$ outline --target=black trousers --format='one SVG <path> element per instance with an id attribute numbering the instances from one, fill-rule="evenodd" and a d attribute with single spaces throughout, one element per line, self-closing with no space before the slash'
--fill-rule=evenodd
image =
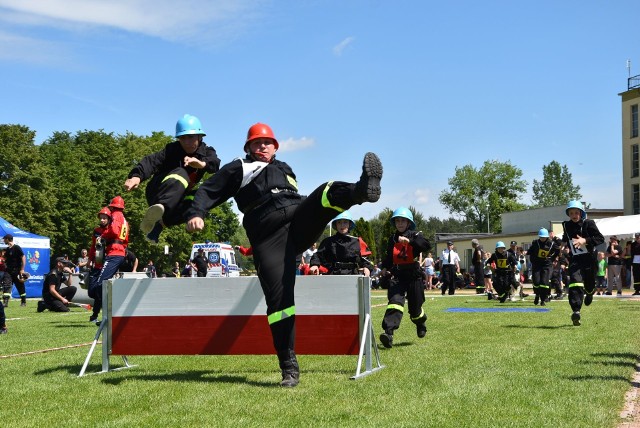
<path id="1" fill-rule="evenodd" d="M 192 203 L 195 189 L 188 189 L 189 178 L 187 172 L 184 168 L 176 168 L 165 175 L 157 174 L 151 179 L 147 185 L 145 193 L 149 206 L 157 204 L 162 204 L 165 209 L 162 221 L 165 226 L 169 226 L 186 223 L 186 214 Z"/>
<path id="2" fill-rule="evenodd" d="M 0 283 L 2 287 L 2 291 L 3 297 L 9 298 L 11 294 L 13 281 L 12 277 L 9 273 L 4 271 L 0 271 Z"/>
<path id="3" fill-rule="evenodd" d="M 480 294 L 484 293 L 485 286 L 484 283 L 484 272 L 482 263 L 478 263 L 473 265 L 474 271 L 474 281 L 476 290 L 476 294 Z"/>
<path id="4" fill-rule="evenodd" d="M 569 290 L 568 295 L 569 301 L 572 311 L 580 311 L 584 300 L 585 293 L 593 294 L 595 290 L 595 274 L 596 270 L 595 261 L 592 254 L 583 255 L 572 257 L 568 268 L 569 278 L 568 286 Z"/>
<path id="5" fill-rule="evenodd" d="M 633 283 L 634 291 L 636 292 L 640 292 L 640 264 L 632 264 Z"/>
<path id="6" fill-rule="evenodd" d="M 550 278 L 551 274 L 552 266 L 538 265 L 533 264 L 532 269 L 532 277 L 533 287 L 534 293 L 540 297 L 541 299 L 545 299 L 550 293 Z"/>
<path id="7" fill-rule="evenodd" d="M 511 286 L 511 277 L 508 271 L 504 271 L 496 270 L 493 280 L 493 285 L 494 289 L 498 295 L 499 299 L 505 296 L 505 294 L 508 296 Z"/>
<path id="8" fill-rule="evenodd" d="M 52 298 L 52 297 L 48 295 L 45 297 L 43 297 L 46 307 L 51 311 L 56 312 L 69 312 L 69 308 L 65 305 L 60 300 Z M 71 301 L 77 292 L 77 288 L 74 286 L 68 286 L 66 287 L 62 287 L 58 292 L 62 297 L 69 301 Z"/>
<path id="9" fill-rule="evenodd" d="M 11 277 L 11 280 L 16 287 L 17 290 L 20 296 L 23 301 L 26 297 L 26 292 L 25 283 L 19 280 L 20 271 L 18 270 L 15 270 L 11 271 L 7 271 Z"/>
<path id="10" fill-rule="evenodd" d="M 404 312 L 405 297 L 407 301 L 409 313 L 411 320 L 414 324 L 420 324 L 425 322 L 427 317 L 422 307 L 425 301 L 424 289 L 422 279 L 422 277 L 417 274 L 413 276 L 408 275 L 406 276 L 394 277 L 391 281 L 388 291 L 388 305 L 382 323 L 382 327 L 385 333 L 392 335 L 399 328 Z"/>
<path id="11" fill-rule="evenodd" d="M 442 269 L 442 294 L 444 295 L 447 290 L 449 295 L 453 295 L 455 292 L 456 268 L 455 264 L 443 264 Z"/>
<path id="12" fill-rule="evenodd" d="M 267 306 L 267 313 L 275 350 L 281 360 L 289 355 L 289 350 L 294 350 L 295 334 L 295 307 L 294 290 L 297 266 L 296 257 L 307 249 L 316 241 L 329 222 L 339 213 L 341 208 L 346 210 L 352 206 L 344 196 L 349 194 L 350 183 L 332 182 L 329 191 L 326 183 L 317 188 L 308 196 L 295 204 L 283 208 L 262 210 L 256 209 L 244 215 L 243 224 L 252 247 L 254 261 Z M 323 205 L 323 193 L 331 206 L 341 207 L 337 209 Z"/>
<path id="13" fill-rule="evenodd" d="M 6 325 L 6 319 L 4 305 L 0 303 L 0 328 L 4 328 Z"/>

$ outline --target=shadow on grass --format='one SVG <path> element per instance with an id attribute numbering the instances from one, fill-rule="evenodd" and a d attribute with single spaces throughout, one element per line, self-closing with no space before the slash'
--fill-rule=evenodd
<path id="1" fill-rule="evenodd" d="M 504 325 L 503 327 L 507 328 L 530 329 L 550 330 L 563 329 L 576 328 L 571 324 L 555 325 L 516 325 L 512 324 L 510 325 Z"/>
<path id="2" fill-rule="evenodd" d="M 218 370 L 205 371 L 199 370 L 157 374 L 139 373 L 134 370 L 130 371 L 122 372 L 115 371 L 107 373 L 98 373 L 102 370 L 102 365 L 89 365 L 87 369 L 87 375 L 94 375 L 105 376 L 101 381 L 106 384 L 111 385 L 118 385 L 126 381 L 136 380 L 153 382 L 160 381 L 197 382 L 223 383 L 236 384 L 245 384 L 258 387 L 279 387 L 279 383 L 248 380 L 246 376 L 235 375 L 227 373 L 222 373 Z M 36 375 L 46 375 L 56 372 L 65 371 L 77 377 L 82 367 L 78 365 L 65 365 L 33 372 Z M 124 376 L 112 377 L 118 373 L 122 373 Z M 267 377 L 270 373 L 261 371 Z M 123 367 L 112 367 L 112 369 L 119 369 Z"/>
<path id="3" fill-rule="evenodd" d="M 415 343 L 409 342 L 395 342 L 394 340 L 392 348 L 385 348 L 382 344 L 378 343 L 377 344 L 378 349 L 381 350 L 386 350 L 391 349 L 397 347 L 404 347 L 411 346 L 415 345 Z"/>
<path id="4" fill-rule="evenodd" d="M 640 371 L 637 367 L 639 360 L 639 356 L 635 354 L 629 353 L 595 353 L 590 355 L 594 356 L 594 360 L 582 361 L 583 364 L 598 364 L 606 366 L 615 366 L 632 367 L 636 367 L 636 371 Z"/>
<path id="5" fill-rule="evenodd" d="M 585 375 L 581 376 L 572 376 L 566 377 L 566 379 L 576 381 L 590 381 L 594 380 L 601 381 L 622 381 L 627 382 L 633 386 L 637 386 L 637 384 L 622 376 L 612 376 L 590 375 Z"/>
<path id="6" fill-rule="evenodd" d="M 640 372 L 640 368 L 638 364 L 640 361 L 640 355 L 631 353 L 614 353 L 601 352 L 590 354 L 595 360 L 582 361 L 583 364 L 597 364 L 613 366 L 623 366 L 634 367 L 636 372 Z M 640 387 L 640 383 L 621 376 L 607 376 L 585 375 L 586 376 L 568 377 L 568 379 L 581 381 L 584 380 L 621 380 L 629 383 L 629 385 L 635 388 Z"/>
<path id="7" fill-rule="evenodd" d="M 227 374 L 219 374 L 209 371 L 186 371 L 184 372 L 158 374 L 137 374 L 134 372 L 128 372 L 126 377 L 120 378 L 110 378 L 102 379 L 103 383 L 111 385 L 118 385 L 126 381 L 136 380 L 141 381 L 150 381 L 154 382 L 161 381 L 194 382 L 204 382 L 228 384 L 244 384 L 257 387 L 279 387 L 278 383 L 270 382 L 252 381 L 243 376 L 238 376 Z"/>
<path id="8" fill-rule="evenodd" d="M 52 323 L 52 327 L 57 328 L 80 328 L 85 329 L 88 327 L 93 328 L 95 331 L 95 327 L 87 324 L 89 323 L 77 324 L 70 324 L 56 323 Z"/>

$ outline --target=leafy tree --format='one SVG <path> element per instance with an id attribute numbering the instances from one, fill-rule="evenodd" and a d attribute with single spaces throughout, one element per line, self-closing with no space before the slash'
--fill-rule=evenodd
<path id="1" fill-rule="evenodd" d="M 374 239 L 373 240 L 378 250 L 375 261 L 381 261 L 386 255 L 387 244 L 389 239 L 395 231 L 395 227 L 392 226 L 390 220 L 392 216 L 393 212 L 390 208 L 386 207 L 375 217 L 368 221 L 373 232 Z M 372 245 L 369 241 L 368 244 Z"/>
<path id="2" fill-rule="evenodd" d="M 49 234 L 53 255 L 67 253 L 73 261 L 73 255 L 78 255 L 80 248 L 89 248 L 91 241 L 91 236 L 87 229 L 88 225 L 97 225 L 97 216 L 100 206 L 97 202 L 98 198 L 98 192 L 91 179 L 88 168 L 84 166 L 82 155 L 76 148 L 74 139 L 69 133 L 55 133 L 52 137 L 40 146 L 40 153 L 52 171 L 52 175 L 55 179 L 55 193 L 57 198 L 55 208 L 56 228 Z"/>
<path id="3" fill-rule="evenodd" d="M 487 160 L 479 170 L 470 165 L 455 168 L 455 175 L 448 180 L 450 190 L 441 192 L 439 199 L 440 203 L 449 209 L 450 213 L 462 216 L 465 222 L 475 224 L 478 230 L 482 230 L 487 223 L 488 214 L 492 232 L 499 232 L 501 228 L 499 217 L 501 213 L 516 211 L 524 209 L 525 205 L 518 201 L 526 190 L 527 182 L 522 179 L 522 171 L 508 162 L 491 161 Z"/>
<path id="4" fill-rule="evenodd" d="M 561 166 L 558 162 L 554 160 L 547 165 L 543 166 L 543 178 L 540 182 L 534 179 L 532 188 L 533 194 L 534 207 L 546 207 L 566 204 L 570 200 L 579 200 L 583 197 L 580 193 L 580 186 L 574 186 L 571 174 L 566 165 Z"/>
<path id="5" fill-rule="evenodd" d="M 57 193 L 54 187 L 56 178 L 46 163 L 41 157 L 38 149 L 34 142 L 35 132 L 22 125 L 0 124 L 0 131 L 0 195 L 0 215 L 15 226 L 43 236 L 50 236 L 56 229 L 56 209 Z"/>

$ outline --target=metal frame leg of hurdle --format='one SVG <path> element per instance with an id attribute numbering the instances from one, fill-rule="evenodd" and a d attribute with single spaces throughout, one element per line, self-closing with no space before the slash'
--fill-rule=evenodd
<path id="1" fill-rule="evenodd" d="M 98 374 L 107 372 L 120 370 L 128 368 L 135 367 L 135 365 L 130 365 L 126 356 L 122 355 L 124 366 L 113 369 L 110 369 L 109 351 L 110 345 L 109 329 L 107 328 L 110 315 L 110 305 L 109 303 L 103 307 L 103 318 L 97 331 L 87 356 L 78 377 L 84 376 L 88 365 L 101 334 L 103 336 L 102 347 L 102 371 L 91 373 L 92 374 Z M 110 302 L 108 299 L 108 288 L 106 283 L 103 288 L 103 302 Z"/>
<path id="2" fill-rule="evenodd" d="M 359 355 L 355 375 L 350 379 L 358 379 L 375 372 L 385 367 L 381 363 L 378 349 L 371 321 L 371 303 L 370 298 L 371 282 L 369 277 L 364 277 L 359 281 L 360 291 L 360 314 L 364 314 L 364 318 L 362 326 Z M 375 355 L 377 365 L 373 368 L 372 354 L 372 350 Z M 361 371 L 363 360 L 364 358 L 364 366 L 365 370 Z"/>

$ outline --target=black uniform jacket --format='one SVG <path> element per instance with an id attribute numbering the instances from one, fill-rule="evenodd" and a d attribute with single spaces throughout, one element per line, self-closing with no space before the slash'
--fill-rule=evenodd
<path id="1" fill-rule="evenodd" d="M 194 202 L 187 214 L 187 219 L 198 217 L 203 218 L 206 212 L 233 197 L 236 201 L 239 209 L 245 216 L 259 212 L 263 215 L 274 210 L 296 204 L 302 200 L 302 196 L 297 193 L 297 184 L 294 173 L 286 163 L 274 159 L 269 163 L 260 162 L 247 159 L 237 159 L 225 165 L 214 175 L 208 179 L 201 185 L 196 193 Z"/>
<path id="2" fill-rule="evenodd" d="M 496 274 L 500 273 L 504 275 L 505 273 L 513 272 L 518 262 L 513 253 L 505 250 L 502 254 L 497 251 L 492 254 L 490 258 L 486 260 L 485 265 L 489 265 L 493 262 L 496 266 Z"/>
<path id="3" fill-rule="evenodd" d="M 217 156 L 215 149 L 206 145 L 203 141 L 194 153 L 189 156 L 183 149 L 179 142 L 175 141 L 165 146 L 162 150 L 144 157 L 129 173 L 128 178 L 138 177 L 143 181 L 156 174 L 160 174 L 165 176 L 174 169 L 182 167 L 186 170 L 190 178 L 190 185 L 198 184 L 206 172 L 212 174 L 218 171 L 220 164 L 220 160 Z M 184 166 L 184 156 L 193 157 L 205 162 L 206 166 L 201 169 L 197 169 L 190 166 Z"/>
<path id="4" fill-rule="evenodd" d="M 360 240 L 356 237 L 340 233 L 336 233 L 335 235 L 325 238 L 321 243 L 316 253 L 310 258 L 310 266 L 323 266 L 329 270 L 329 274 L 336 275 L 342 275 L 359 274 L 358 269 L 366 267 L 371 271 L 373 268 L 372 264 L 365 258 L 361 254 Z"/>
<path id="5" fill-rule="evenodd" d="M 537 266 L 550 266 L 559 253 L 559 247 L 556 242 L 549 238 L 547 238 L 544 242 L 539 239 L 533 241 L 531 247 L 527 251 L 527 255 L 529 255 L 532 265 Z"/>
<path id="6" fill-rule="evenodd" d="M 563 221 L 563 227 L 564 231 L 563 240 L 568 247 L 573 249 L 569 252 L 570 257 L 574 255 L 572 239 L 576 238 L 579 236 L 586 239 L 586 248 L 588 253 L 593 253 L 596 246 L 600 245 L 604 242 L 604 238 L 594 221 L 589 219 L 585 219 L 577 222 L 570 221 Z"/>

